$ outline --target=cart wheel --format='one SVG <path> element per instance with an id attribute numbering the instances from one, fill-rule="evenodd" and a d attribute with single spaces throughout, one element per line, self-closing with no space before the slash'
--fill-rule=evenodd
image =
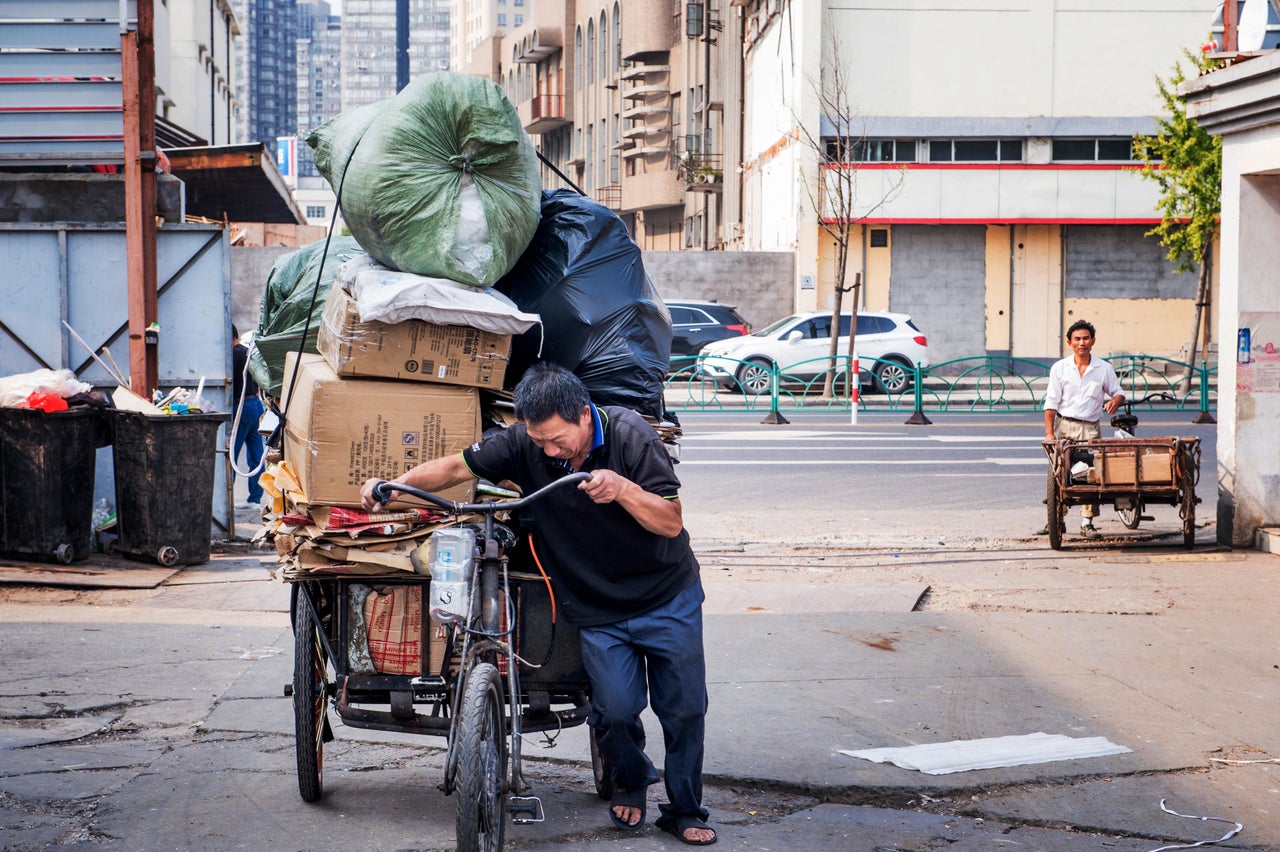
<path id="1" fill-rule="evenodd" d="M 505 825 L 503 783 L 507 770 L 507 748 L 501 677 L 492 663 L 477 663 L 468 676 L 457 722 L 459 726 L 458 741 L 456 840 L 458 852 L 498 852 L 502 849 Z"/>
<path id="2" fill-rule="evenodd" d="M 293 692 L 293 702 L 295 721 L 295 740 L 299 791 L 303 801 L 314 802 L 322 796 L 323 749 L 326 715 L 325 661 L 312 609 L 308 603 L 300 600 L 296 616 Z"/>
<path id="3" fill-rule="evenodd" d="M 1121 509 L 1117 510 L 1121 520 L 1125 527 L 1131 530 L 1138 529 L 1142 516 L 1142 512 L 1143 508 L 1140 502 L 1135 501 L 1135 506 L 1131 509 Z"/>
<path id="4" fill-rule="evenodd" d="M 588 726 L 591 760 L 596 792 L 599 798 L 603 800 L 611 800 L 616 790 L 616 786 L 614 782 L 612 767 L 600 752 L 595 729 Z"/>
<path id="5" fill-rule="evenodd" d="M 1062 546 L 1063 530 L 1062 508 L 1060 504 L 1057 485 L 1052 471 L 1047 478 L 1047 493 L 1046 497 L 1047 513 L 1047 525 L 1049 540 L 1052 549 L 1060 550 Z"/>
<path id="6" fill-rule="evenodd" d="M 1194 479 L 1194 473 L 1188 473 L 1184 478 L 1182 485 L 1182 504 L 1181 511 L 1183 523 L 1184 546 L 1188 549 L 1193 549 L 1195 542 L 1195 527 L 1196 503 Z"/>

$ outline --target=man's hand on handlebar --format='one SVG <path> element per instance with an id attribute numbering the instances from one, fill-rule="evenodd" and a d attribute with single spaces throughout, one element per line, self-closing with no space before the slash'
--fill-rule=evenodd
<path id="1" fill-rule="evenodd" d="M 594 502 L 598 504 L 604 504 L 617 501 L 625 489 L 633 484 L 613 470 L 601 469 L 591 472 L 591 479 L 580 483 L 577 487 L 581 490 Z"/>
<path id="2" fill-rule="evenodd" d="M 361 493 L 361 505 L 364 510 L 370 512 L 380 511 L 383 505 L 374 493 L 374 488 L 384 480 L 374 478 L 369 480 L 362 486 Z"/>
<path id="3" fill-rule="evenodd" d="M 1109 414 L 1114 415 L 1124 401 L 1124 396 L 1118 394 L 1107 401 L 1102 408 Z"/>

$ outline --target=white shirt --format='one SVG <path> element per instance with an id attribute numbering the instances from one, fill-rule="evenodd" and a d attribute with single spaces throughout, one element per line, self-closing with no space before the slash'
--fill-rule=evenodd
<path id="1" fill-rule="evenodd" d="M 1089 365 L 1082 375 L 1075 363 L 1074 356 L 1069 356 L 1058 361 L 1051 367 L 1044 405 L 1045 410 L 1056 410 L 1060 416 L 1088 422 L 1097 422 L 1101 420 L 1104 403 L 1121 392 L 1118 377 L 1111 365 L 1103 359 L 1092 356 Z"/>

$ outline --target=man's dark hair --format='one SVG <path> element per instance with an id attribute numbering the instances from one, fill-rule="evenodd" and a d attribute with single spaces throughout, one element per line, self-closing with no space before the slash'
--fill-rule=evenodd
<path id="1" fill-rule="evenodd" d="M 1096 338 L 1096 331 L 1094 326 L 1086 320 L 1077 320 L 1068 329 L 1066 335 L 1066 339 L 1070 339 L 1073 333 L 1078 330 L 1087 330 L 1091 338 Z"/>
<path id="2" fill-rule="evenodd" d="M 516 417 L 528 423 L 541 424 L 557 414 L 567 422 L 574 423 L 579 421 L 583 408 L 590 403 L 589 393 L 579 378 L 570 371 L 558 365 L 547 362 L 539 362 L 529 367 L 514 389 L 514 404 Z"/>
<path id="3" fill-rule="evenodd" d="M 233 322 L 231 329 L 233 339 L 239 339 L 239 333 L 237 327 Z"/>

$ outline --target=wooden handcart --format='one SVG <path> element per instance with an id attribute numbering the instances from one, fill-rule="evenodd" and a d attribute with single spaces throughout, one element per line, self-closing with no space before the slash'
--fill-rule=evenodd
<path id="1" fill-rule="evenodd" d="M 1046 499 L 1050 545 L 1061 550 L 1066 510 L 1073 505 L 1112 504 L 1126 519 L 1126 526 L 1134 529 L 1146 506 L 1163 504 L 1176 506 L 1182 523 L 1183 543 L 1189 550 L 1194 544 L 1196 495 L 1200 458 L 1199 438 L 1145 437 L 1074 440 L 1065 438 L 1042 442 L 1050 463 Z"/>

